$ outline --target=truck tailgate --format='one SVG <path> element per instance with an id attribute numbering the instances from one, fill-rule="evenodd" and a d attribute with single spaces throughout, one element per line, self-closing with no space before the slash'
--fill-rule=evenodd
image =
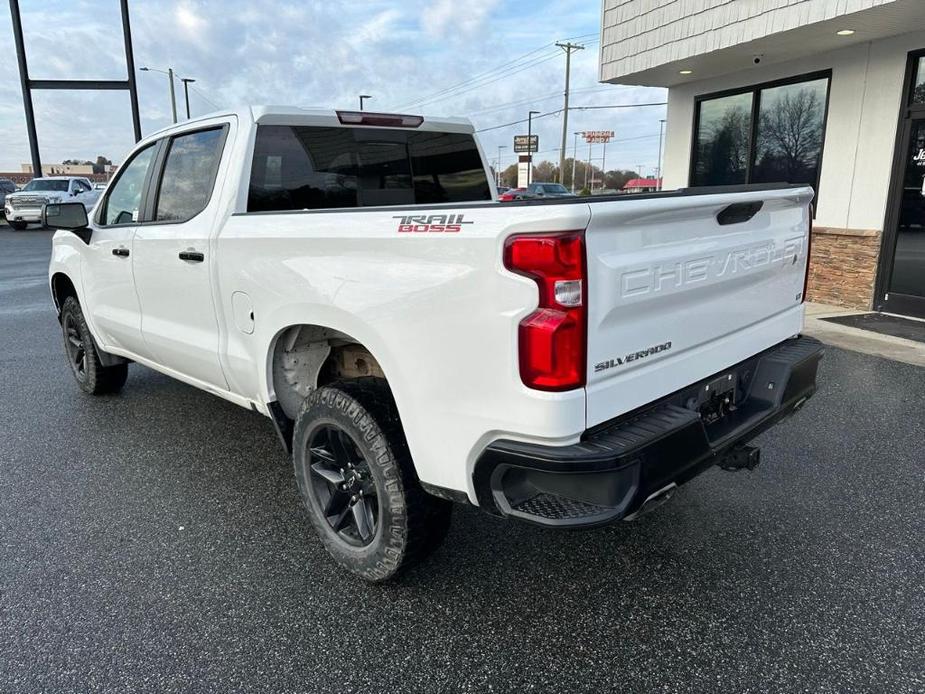
<path id="1" fill-rule="evenodd" d="M 587 427 L 592 427 L 716 373 L 798 333 L 802 328 L 802 297 L 809 241 L 811 191 L 810 187 L 653 197 L 592 203 L 586 241 L 588 284 L 588 344 Z"/>

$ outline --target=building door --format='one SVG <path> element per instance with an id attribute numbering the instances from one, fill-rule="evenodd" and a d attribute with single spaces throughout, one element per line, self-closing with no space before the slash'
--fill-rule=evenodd
<path id="1" fill-rule="evenodd" d="M 925 318 L 925 56 L 920 53 L 912 55 L 907 83 L 909 87 L 909 98 L 901 125 L 896 162 L 894 169 L 890 205 L 882 252 L 878 309 L 889 312 L 916 316 Z"/>

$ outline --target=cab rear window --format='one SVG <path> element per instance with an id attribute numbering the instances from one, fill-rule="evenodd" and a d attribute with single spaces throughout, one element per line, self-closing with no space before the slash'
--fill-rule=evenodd
<path id="1" fill-rule="evenodd" d="M 390 129 L 264 125 L 258 126 L 248 199 L 248 211 L 256 212 L 461 202 L 491 200 L 490 190 L 474 138 L 466 134 L 394 130 Z"/>

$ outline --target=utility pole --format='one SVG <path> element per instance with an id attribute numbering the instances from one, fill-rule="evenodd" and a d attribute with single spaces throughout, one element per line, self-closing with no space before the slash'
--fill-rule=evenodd
<path id="1" fill-rule="evenodd" d="M 561 142 L 559 172 L 558 181 L 560 184 L 564 182 L 564 172 L 566 152 L 569 103 L 570 75 L 570 58 L 573 51 L 584 49 L 584 46 L 570 43 L 572 42 L 560 43 L 555 44 L 566 52 L 566 66 L 564 96 L 563 118 Z"/>
<path id="2" fill-rule="evenodd" d="M 186 117 L 188 121 L 191 116 L 190 112 L 189 95 L 189 84 L 195 82 L 196 80 L 192 78 L 180 78 L 183 84 L 186 112 Z"/>
<path id="3" fill-rule="evenodd" d="M 571 181 L 571 192 L 575 194 L 576 163 L 577 159 L 577 140 L 578 136 L 583 133 L 575 131 L 574 135 L 573 156 L 572 172 Z"/>
<path id="4" fill-rule="evenodd" d="M 658 161 L 656 185 L 656 190 L 661 190 L 662 186 L 662 179 L 663 175 L 662 170 L 662 159 L 663 137 L 663 133 L 666 121 L 664 118 L 660 122 L 660 127 L 659 146 Z"/>
<path id="5" fill-rule="evenodd" d="M 528 160 L 527 185 L 530 184 L 532 176 L 532 158 L 533 154 L 532 147 L 532 115 L 542 113 L 539 111 L 532 110 L 528 112 L 528 136 L 527 143 L 528 153 L 527 151 Z"/>

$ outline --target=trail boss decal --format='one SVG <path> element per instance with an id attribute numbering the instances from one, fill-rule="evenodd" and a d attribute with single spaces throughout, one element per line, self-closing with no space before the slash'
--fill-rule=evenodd
<path id="1" fill-rule="evenodd" d="M 670 341 L 639 351 L 605 361 L 600 362 L 594 365 L 594 372 L 597 373 L 654 355 L 671 349 L 673 343 Z"/>
<path id="2" fill-rule="evenodd" d="M 397 231 L 401 233 L 428 233 L 432 232 L 453 233 L 460 232 L 463 224 L 473 224 L 473 221 L 464 221 L 462 214 L 417 215 L 393 216 L 393 219 L 400 220 Z"/>

